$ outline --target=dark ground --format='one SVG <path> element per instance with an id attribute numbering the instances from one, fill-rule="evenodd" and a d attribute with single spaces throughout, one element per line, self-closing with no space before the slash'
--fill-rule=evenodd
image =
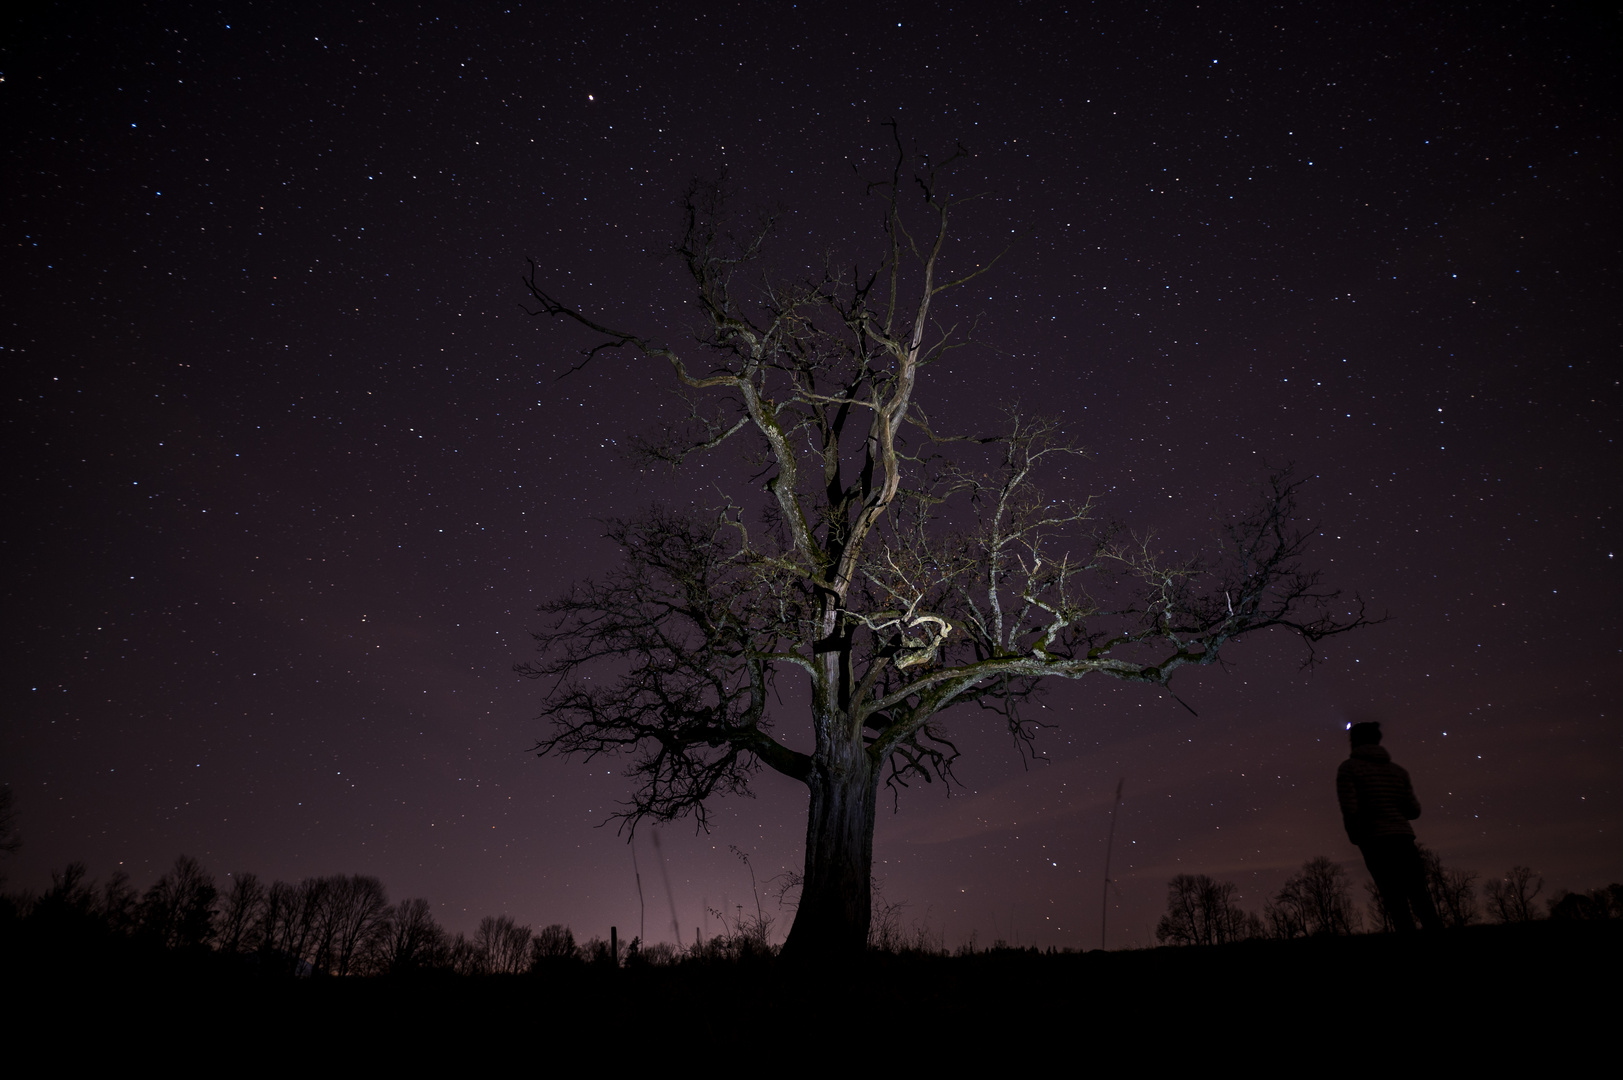
<path id="1" fill-rule="evenodd" d="M 657 1053 L 662 1067 L 695 1054 L 700 1068 L 850 1066 L 850 1054 L 915 1070 L 951 1069 L 963 1056 L 988 1054 L 1038 1065 L 1058 1053 L 1066 1062 L 1150 1066 L 1175 1060 L 1259 1071 L 1409 1071 L 1411 1065 L 1503 1064 L 1507 1060 L 1592 1067 L 1615 1056 L 1623 923 L 1542 923 L 1472 928 L 1408 940 L 1380 935 L 1077 955 L 995 950 L 967 957 L 875 956 L 854 967 L 812 973 L 771 961 L 651 968 L 568 967 L 545 975 L 487 978 L 273 980 L 228 967 L 213 955 L 73 954 L 15 944 L 4 966 L 15 991 L 11 1045 L 49 1045 L 62 1063 L 119 1065 L 157 1059 L 254 1072 L 309 1065 L 486 1068 L 624 1067 Z"/>

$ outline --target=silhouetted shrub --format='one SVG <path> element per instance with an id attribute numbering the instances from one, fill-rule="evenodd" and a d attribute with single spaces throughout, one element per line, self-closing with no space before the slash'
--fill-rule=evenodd
<path id="1" fill-rule="evenodd" d="M 1584 893 L 1560 891 L 1549 902 L 1549 918 L 1553 920 L 1586 922 L 1623 919 L 1623 883 L 1615 883 Z"/>

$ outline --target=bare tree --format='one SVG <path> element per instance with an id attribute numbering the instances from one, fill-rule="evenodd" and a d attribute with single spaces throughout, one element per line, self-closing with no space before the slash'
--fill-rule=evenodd
<path id="1" fill-rule="evenodd" d="M 214 934 L 213 920 L 215 915 L 218 893 L 213 877 L 193 858 L 181 854 L 174 864 L 143 896 L 140 905 L 140 930 L 166 946 L 175 948 L 200 946 L 209 942 Z"/>
<path id="2" fill-rule="evenodd" d="M 1515 866 L 1505 873 L 1504 879 L 1488 881 L 1486 888 L 1488 912 L 1496 920 L 1504 923 L 1527 922 L 1540 918 L 1535 898 L 1545 885 L 1542 876 L 1526 866 Z"/>
<path id="3" fill-rule="evenodd" d="M 527 970 L 530 964 L 532 929 L 526 925 L 518 925 L 512 917 L 503 915 L 482 917 L 473 939 L 473 948 L 478 957 L 478 969 L 485 974 L 516 974 Z"/>
<path id="4" fill-rule="evenodd" d="M 1167 911 L 1156 928 L 1156 941 L 1179 945 L 1212 944 L 1206 922 L 1201 893 L 1209 890 L 1217 884 L 1204 875 L 1195 876 L 1179 874 L 1168 883 Z"/>
<path id="5" fill-rule="evenodd" d="M 447 943 L 446 956 L 447 967 L 456 974 L 466 976 L 475 975 L 484 973 L 484 958 L 474 944 L 468 940 L 463 933 L 459 932 Z"/>
<path id="6" fill-rule="evenodd" d="M 283 951 L 288 942 L 291 910 L 294 906 L 297 888 L 277 879 L 267 888 L 265 900 L 261 910 L 258 936 L 260 961 L 267 969 L 276 970 L 291 966 L 294 961 Z"/>
<path id="7" fill-rule="evenodd" d="M 335 887 L 344 884 L 344 878 L 336 876 L 329 876 L 302 882 L 300 887 L 306 890 L 310 900 L 310 934 L 306 958 L 311 976 L 333 974 L 335 963 L 336 940 L 339 930 L 338 909 L 343 900 L 332 895 Z"/>
<path id="8" fill-rule="evenodd" d="M 264 915 L 264 931 L 261 943 L 262 954 L 268 966 L 282 969 L 290 974 L 305 974 L 313 971 L 318 921 L 324 900 L 327 879 L 308 878 L 296 886 L 280 881 L 274 882 L 267 893 Z"/>
<path id="9" fill-rule="evenodd" d="M 552 924 L 537 932 L 531 942 L 532 966 L 557 963 L 578 961 L 581 957 L 572 932 L 569 928 L 559 924 Z"/>
<path id="10" fill-rule="evenodd" d="M 318 971 L 343 976 L 351 973 L 357 960 L 368 946 L 373 945 L 384 930 L 388 907 L 386 891 L 379 878 L 362 875 L 337 875 L 326 879 L 317 921 L 318 959 L 314 962 Z"/>
<path id="11" fill-rule="evenodd" d="M 397 975 L 438 966 L 443 962 L 447 944 L 446 934 L 433 917 L 431 905 L 426 899 L 416 898 L 403 901 L 390 910 L 377 955 L 379 970 Z"/>
<path id="12" fill-rule="evenodd" d="M 15 915 L 27 917 L 36 929 L 48 935 L 126 937 L 139 926 L 140 899 L 123 870 L 116 870 L 98 890 L 83 862 L 71 862 L 60 871 L 51 871 L 51 886 L 37 898 L 26 895 L 5 897 Z"/>
<path id="13" fill-rule="evenodd" d="M 263 932 L 263 911 L 268 890 L 253 873 L 232 874 L 232 884 L 221 906 L 217 948 L 224 953 L 254 952 L 258 950 Z"/>
<path id="14" fill-rule="evenodd" d="M 61 871 L 51 871 L 51 886 L 36 898 L 24 897 L 20 906 L 34 925 L 49 934 L 83 932 L 95 922 L 96 895 L 93 881 L 88 880 L 88 867 L 82 862 L 69 862 Z"/>
<path id="15" fill-rule="evenodd" d="M 1263 925 L 1256 915 L 1246 912 L 1233 902 L 1239 888 L 1231 882 L 1220 882 L 1203 875 L 1177 875 L 1168 884 L 1167 911 L 1156 928 L 1157 941 L 1179 945 L 1201 945 L 1220 944 L 1263 936 Z"/>
<path id="16" fill-rule="evenodd" d="M 120 935 L 129 935 L 135 931 L 139 920 L 139 895 L 130 884 L 128 874 L 121 869 L 114 872 L 102 886 L 98 907 L 99 915 L 111 932 Z"/>
<path id="17" fill-rule="evenodd" d="M 1344 869 L 1325 856 L 1317 856 L 1304 864 L 1301 871 L 1292 876 L 1265 907 L 1265 917 L 1273 936 L 1282 938 L 1323 935 L 1344 935 L 1353 933 L 1359 927 L 1359 915 L 1352 901 L 1350 877 Z"/>
<path id="18" fill-rule="evenodd" d="M 581 956 L 589 963 L 596 966 L 616 966 L 620 961 L 611 947 L 611 942 L 600 937 L 594 936 L 581 945 L 580 950 Z"/>
<path id="19" fill-rule="evenodd" d="M 1310 644 L 1365 623 L 1361 604 L 1345 604 L 1302 562 L 1311 530 L 1296 520 L 1296 480 L 1274 476 L 1256 509 L 1229 522 L 1214 563 L 1165 562 L 1146 539 L 1094 527 L 1092 502 L 1052 500 L 1037 488 L 1038 474 L 1077 455 L 1055 422 L 1011 416 L 1002 436 L 951 439 L 934 431 L 916 396 L 927 369 L 970 336 L 964 327 L 936 322 L 939 297 L 984 275 L 1002 255 L 992 252 L 949 267 L 948 231 L 963 200 L 949 193 L 951 172 L 965 151 L 913 168 L 899 141 L 894 168 L 868 189 L 883 198 L 883 252 L 870 273 L 829 268 L 806 281 L 748 280 L 767 240 L 771 221 L 731 234 L 717 189 L 695 184 L 685 199 L 685 230 L 675 249 L 695 289 L 701 324 L 694 352 L 610 325 L 563 301 L 530 270 L 526 283 L 540 313 L 565 319 L 597 336 L 586 358 L 622 348 L 668 364 L 690 408 L 685 422 L 642 450 L 672 464 L 729 441 L 741 441 L 764 487 L 761 523 L 741 504 L 696 517 L 659 509 L 612 525 L 608 535 L 626 553 L 623 569 L 542 607 L 551 625 L 535 635 L 541 657 L 518 670 L 547 684 L 542 716 L 553 728 L 535 747 L 540 754 L 632 754 L 636 786 L 623 815 L 629 824 L 696 814 L 701 827 L 712 796 L 746 792 L 763 765 L 807 785 L 809 799 L 803 891 L 786 948 L 809 952 L 861 950 L 869 934 L 873 829 L 879 785 L 950 779 L 957 751 L 937 717 L 952 705 L 992 709 L 1022 749 L 1038 728 L 1019 711 L 1043 678 L 1099 675 L 1163 688 L 1181 666 L 1213 664 L 1228 641 L 1268 627 L 1284 628 Z M 779 675 L 795 671 L 809 693 L 811 748 L 797 751 L 774 736 L 770 705 Z"/>
<path id="20" fill-rule="evenodd" d="M 1427 888 L 1445 928 L 1465 926 L 1476 922 L 1479 916 L 1476 898 L 1476 873 L 1453 867 L 1444 866 L 1439 855 L 1423 845 L 1418 845 L 1425 870 Z"/>

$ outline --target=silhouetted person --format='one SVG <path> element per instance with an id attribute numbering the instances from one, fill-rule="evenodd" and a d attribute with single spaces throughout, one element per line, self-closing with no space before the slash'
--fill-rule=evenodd
<path id="1" fill-rule="evenodd" d="M 1382 737 L 1379 722 L 1362 722 L 1350 726 L 1351 756 L 1340 766 L 1337 776 L 1337 791 L 1347 835 L 1359 848 L 1397 932 L 1413 932 L 1416 917 L 1425 929 L 1441 929 L 1441 921 L 1426 887 L 1424 869 L 1410 821 L 1420 816 L 1421 808 L 1415 796 L 1408 773 L 1394 762 L 1380 743 Z"/>

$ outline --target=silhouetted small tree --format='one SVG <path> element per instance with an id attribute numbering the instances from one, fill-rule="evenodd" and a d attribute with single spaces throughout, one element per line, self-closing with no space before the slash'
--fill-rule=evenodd
<path id="1" fill-rule="evenodd" d="M 1177 875 L 1168 884 L 1167 912 L 1157 926 L 1156 937 L 1159 942 L 1177 945 L 1208 945 L 1243 940 L 1264 935 L 1264 928 L 1258 917 L 1239 908 L 1233 901 L 1239 889 L 1233 883 L 1216 881 L 1208 875 Z"/>
<path id="2" fill-rule="evenodd" d="M 1602 921 L 1623 919 L 1623 883 L 1615 883 L 1585 893 L 1560 890 L 1549 902 L 1549 918 L 1558 921 Z"/>
<path id="3" fill-rule="evenodd" d="M 312 959 L 316 970 L 323 974 L 348 975 L 366 950 L 374 944 L 384 928 L 384 921 L 388 908 L 386 891 L 378 877 L 336 875 L 325 879 L 320 891 L 321 901 L 317 910 L 317 956 Z"/>
<path id="4" fill-rule="evenodd" d="M 483 974 L 482 959 L 473 942 L 469 941 L 462 932 L 458 932 L 448 943 L 446 958 L 447 967 L 456 974 L 464 976 Z"/>
<path id="5" fill-rule="evenodd" d="M 210 942 L 214 932 L 213 924 L 218 894 L 212 875 L 208 874 L 195 859 L 181 854 L 170 869 L 141 897 L 139 920 L 141 933 L 170 948 L 198 947 Z"/>
<path id="6" fill-rule="evenodd" d="M 1367 911 L 1375 933 L 1390 933 L 1395 931 L 1395 925 L 1386 907 L 1385 900 L 1373 879 L 1364 881 L 1364 889 L 1368 898 Z"/>
<path id="7" fill-rule="evenodd" d="M 595 965 L 617 965 L 617 960 L 610 947 L 610 942 L 602 938 L 595 936 L 585 942 L 581 947 L 583 958 L 589 963 Z"/>
<path id="8" fill-rule="evenodd" d="M 129 936 L 138 925 L 139 901 L 123 870 L 116 871 L 100 889 L 89 879 L 86 864 L 76 861 L 51 874 L 51 886 L 39 895 L 7 895 L 0 899 L 0 909 L 7 920 L 25 921 L 36 938 L 52 942 L 52 947 L 99 949 L 109 944 L 109 940 Z"/>
<path id="9" fill-rule="evenodd" d="M 571 929 L 560 924 L 552 924 L 537 932 L 531 942 L 532 967 L 569 962 L 576 962 L 582 959 Z"/>
<path id="10" fill-rule="evenodd" d="M 1352 934 L 1359 926 L 1359 916 L 1352 900 L 1350 878 L 1345 870 L 1326 856 L 1317 856 L 1305 863 L 1301 871 L 1292 876 L 1265 907 L 1265 918 L 1272 936 L 1282 938 L 1305 936 Z"/>
<path id="11" fill-rule="evenodd" d="M 268 968 L 292 974 L 308 973 L 311 969 L 317 919 L 324 895 L 325 879 L 306 879 L 297 886 L 281 881 L 274 882 L 267 893 L 263 919 L 264 930 L 261 939 L 261 956 Z"/>
<path id="12" fill-rule="evenodd" d="M 51 871 L 51 886 L 36 898 L 23 897 L 19 906 L 35 932 L 62 942 L 91 933 L 98 927 L 94 885 L 87 878 L 87 867 L 83 862 L 69 862 L 61 871 Z"/>
<path id="13" fill-rule="evenodd" d="M 1535 899 L 1544 886 L 1543 877 L 1530 868 L 1518 865 L 1511 868 L 1502 879 L 1488 882 L 1486 888 L 1488 910 L 1491 917 L 1502 923 L 1515 923 L 1532 921 L 1540 917 Z"/>
<path id="14" fill-rule="evenodd" d="M 1475 885 L 1477 874 L 1462 869 L 1444 866 L 1439 855 L 1423 845 L 1417 845 L 1421 854 L 1425 871 L 1427 889 L 1445 927 L 1451 928 L 1469 925 L 1477 921 L 1479 917 Z"/>
<path id="15" fill-rule="evenodd" d="M 376 956 L 376 970 L 397 975 L 445 965 L 448 946 L 447 935 L 434 918 L 427 899 L 415 898 L 403 901 L 389 910 Z"/>
<path id="16" fill-rule="evenodd" d="M 258 951 L 263 933 L 263 910 L 268 890 L 253 873 L 232 874 L 232 883 L 221 906 L 218 935 L 218 949 L 222 952 L 232 954 Z"/>
<path id="17" fill-rule="evenodd" d="M 473 947 L 478 958 L 477 965 L 481 972 L 491 974 L 515 974 L 526 970 L 529 966 L 532 931 L 528 925 L 517 925 L 509 915 L 483 917 L 473 937 Z"/>
<path id="18" fill-rule="evenodd" d="M 127 936 L 135 932 L 139 919 L 139 895 L 130 883 L 128 874 L 119 868 L 103 884 L 97 904 L 99 915 L 109 931 L 116 935 Z"/>

